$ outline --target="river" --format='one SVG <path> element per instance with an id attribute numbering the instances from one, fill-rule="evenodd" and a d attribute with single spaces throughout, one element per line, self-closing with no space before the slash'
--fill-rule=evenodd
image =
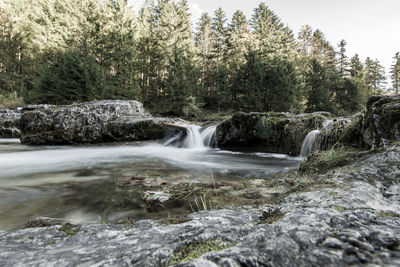
<path id="1" fill-rule="evenodd" d="M 208 127 L 188 126 L 188 136 L 172 136 L 159 142 L 137 143 L 122 143 L 76 146 L 23 146 L 18 139 L 0 139 L 0 214 L 0 229 L 9 230 L 21 227 L 29 220 L 39 217 L 57 218 L 74 223 L 89 223 L 98 222 L 98 216 L 109 206 L 109 202 L 122 203 L 118 209 L 121 214 L 128 214 L 135 219 L 159 218 L 167 214 L 150 212 L 140 204 L 142 196 L 136 196 L 129 201 L 121 200 L 117 188 L 119 183 L 135 175 L 147 177 L 162 177 L 166 179 L 175 179 L 179 177 L 188 177 L 195 180 L 210 179 L 211 172 L 217 181 L 233 181 L 252 178 L 266 178 L 270 175 L 279 172 L 286 172 L 297 168 L 302 158 L 279 154 L 238 152 L 227 151 L 212 147 L 214 143 L 215 126 Z"/>

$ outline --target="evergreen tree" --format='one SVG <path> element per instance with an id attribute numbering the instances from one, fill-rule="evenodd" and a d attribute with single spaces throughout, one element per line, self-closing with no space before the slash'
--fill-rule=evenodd
<path id="1" fill-rule="evenodd" d="M 255 10 L 251 21 L 251 25 L 253 29 L 256 40 L 255 46 L 261 51 L 264 56 L 272 56 L 276 55 L 288 57 L 293 56 L 296 51 L 296 43 L 293 34 L 289 28 L 284 26 L 277 15 L 272 11 L 262 2 Z"/>
<path id="2" fill-rule="evenodd" d="M 214 32 L 215 38 L 215 40 L 213 48 L 213 57 L 216 62 L 217 65 L 220 64 L 224 57 L 224 56 L 226 49 L 226 21 L 227 21 L 225 13 L 222 9 L 223 8 L 219 8 L 215 11 L 214 16 L 212 20 L 212 27 Z"/>
<path id="3" fill-rule="evenodd" d="M 311 26 L 307 25 L 303 25 L 305 26 L 302 26 L 299 33 L 298 32 L 299 49 L 302 57 L 310 56 L 313 43 L 313 34 Z"/>
<path id="4" fill-rule="evenodd" d="M 173 56 L 169 61 L 167 78 L 165 84 L 166 97 L 168 100 L 168 106 L 165 110 L 170 114 L 176 115 L 178 116 L 185 115 L 185 108 L 188 104 L 187 99 L 192 93 L 187 89 L 195 88 L 197 85 L 196 77 L 197 75 L 191 61 L 182 49 L 177 47 L 173 49 Z"/>
<path id="5" fill-rule="evenodd" d="M 346 111 L 352 113 L 357 111 L 360 109 L 360 105 L 362 100 L 360 97 L 360 84 L 357 83 L 357 81 L 351 78 L 345 78 L 340 80 L 337 84 L 337 90 L 336 99 L 335 99 L 338 106 L 342 111 Z"/>
<path id="6" fill-rule="evenodd" d="M 369 96 L 373 94 L 378 94 L 382 92 L 385 81 L 386 80 L 384 68 L 379 62 L 378 60 L 373 60 L 370 58 L 368 56 L 365 62 L 364 74 L 364 78 L 367 88 L 367 96 Z"/>
<path id="7" fill-rule="evenodd" d="M 255 50 L 250 50 L 246 56 L 246 64 L 242 66 L 239 76 L 240 86 L 241 90 L 239 91 L 240 105 L 241 109 L 248 111 L 263 111 L 263 101 L 265 94 L 265 74 L 264 67 L 261 56 Z"/>
<path id="8" fill-rule="evenodd" d="M 347 69 L 348 65 L 346 53 L 346 47 L 347 43 L 345 40 L 341 40 L 339 44 L 338 45 L 339 50 L 338 57 L 339 55 L 338 61 L 338 65 L 339 73 L 340 77 L 344 77 L 347 76 Z"/>
<path id="9" fill-rule="evenodd" d="M 102 77 L 100 67 L 92 56 L 88 54 L 81 54 L 81 52 L 76 50 L 59 54 L 52 64 L 43 66 L 36 86 L 33 91 L 28 92 L 26 98 L 27 102 L 38 103 L 65 104 L 70 104 L 74 102 L 82 102 L 102 98 L 102 89 L 101 85 Z"/>
<path id="10" fill-rule="evenodd" d="M 231 93 L 230 97 L 230 108 L 233 109 L 234 108 L 235 100 L 237 93 L 240 88 L 238 88 L 239 82 L 238 84 L 237 78 L 239 74 L 241 66 L 243 66 L 246 62 L 246 56 L 251 46 L 252 38 L 252 34 L 250 30 L 248 22 L 243 12 L 238 10 L 233 15 L 231 23 L 228 25 L 226 62 L 229 79 L 229 86 Z"/>
<path id="11" fill-rule="evenodd" d="M 21 28 L 21 20 L 24 16 L 21 7 L 21 1 L 10 2 L 9 0 L 5 2 L 0 2 L 0 94 L 9 94 L 15 91 L 21 93 L 23 82 L 24 55 L 23 53 L 25 46 L 24 42 L 26 37 Z"/>
<path id="12" fill-rule="evenodd" d="M 201 93 L 197 97 L 207 98 L 212 90 L 213 82 L 213 60 L 212 62 L 213 49 L 215 45 L 215 37 L 212 26 L 212 19 L 207 13 L 203 13 L 198 23 L 197 31 L 195 37 L 196 45 L 198 56 L 200 60 L 201 72 Z"/>
<path id="13" fill-rule="evenodd" d="M 393 58 L 394 60 L 393 64 L 391 67 L 391 72 L 390 70 L 393 87 L 395 93 L 398 94 L 400 89 L 400 54 L 398 51 Z"/>
<path id="14" fill-rule="evenodd" d="M 309 69 L 306 73 L 306 78 L 305 76 L 306 84 L 306 104 L 307 106 L 306 111 L 308 112 L 323 111 L 332 111 L 332 106 L 330 102 L 329 89 L 329 81 L 327 76 L 326 69 L 319 63 L 317 59 L 313 58 L 310 63 Z"/>
<path id="15" fill-rule="evenodd" d="M 354 78 L 362 78 L 363 76 L 363 70 L 364 68 L 362 63 L 357 53 L 350 59 L 350 66 L 349 73 L 350 71 L 350 76 Z"/>
<path id="16" fill-rule="evenodd" d="M 293 62 L 284 57 L 276 57 L 266 63 L 265 82 L 264 110 L 269 111 L 274 111 L 278 112 L 282 111 L 287 112 L 291 110 L 298 110 L 299 106 L 296 102 L 297 98 L 296 97 L 298 92 L 303 88 L 300 80 L 300 76 Z"/>

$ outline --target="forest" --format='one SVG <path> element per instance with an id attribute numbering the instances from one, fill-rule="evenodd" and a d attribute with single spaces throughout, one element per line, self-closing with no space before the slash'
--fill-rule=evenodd
<path id="1" fill-rule="evenodd" d="M 221 7 L 211 15 L 204 13 L 196 24 L 192 23 L 187 0 L 174 1 L 170 0 L 147 1 L 140 10 L 134 11 L 125 0 L 0 0 L 0 106 L 13 106 L 42 103 L 61 104 L 104 99 L 132 99 L 140 101 L 149 109 L 161 114 L 180 116 L 196 114 L 201 110 L 216 112 L 245 111 L 310 112 L 323 110 L 341 115 L 357 112 L 364 107 L 368 96 L 374 94 L 388 94 L 388 87 L 398 94 L 400 86 L 400 53 L 395 53 L 389 81 L 386 77 L 385 70 L 379 61 L 368 57 L 363 62 L 358 55 L 346 55 L 347 42 L 343 40 L 338 44 L 329 43 L 323 32 L 306 25 L 296 34 L 263 2 L 255 9 L 250 19 L 239 10 L 229 19 Z"/>

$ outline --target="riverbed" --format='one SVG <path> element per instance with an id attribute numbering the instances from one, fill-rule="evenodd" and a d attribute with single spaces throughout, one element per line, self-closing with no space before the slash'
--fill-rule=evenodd
<path id="1" fill-rule="evenodd" d="M 289 171 L 297 168 L 302 159 L 281 154 L 238 152 L 221 150 L 196 143 L 200 137 L 190 134 L 181 142 L 185 146 L 173 144 L 173 139 L 147 143 L 127 143 L 75 146 L 23 146 L 18 139 L 0 139 L 0 214 L 0 229 L 9 230 L 22 227 L 28 221 L 38 217 L 53 218 L 66 222 L 77 223 L 98 223 L 103 211 L 119 213 L 115 220 L 119 219 L 127 214 L 134 219 L 158 219 L 168 215 L 171 211 L 150 212 L 140 203 L 142 196 L 138 195 L 128 200 L 121 200 L 117 190 L 120 183 L 133 176 L 169 179 L 183 178 L 195 181 L 210 180 L 211 175 L 216 181 L 239 181 L 244 179 L 257 178 L 267 179 L 272 174 Z M 174 214 L 184 213 L 189 211 L 175 209 Z"/>

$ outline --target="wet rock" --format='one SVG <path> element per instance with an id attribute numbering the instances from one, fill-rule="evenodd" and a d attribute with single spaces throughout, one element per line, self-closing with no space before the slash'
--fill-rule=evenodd
<path id="1" fill-rule="evenodd" d="M 374 96 L 370 97 L 367 103 L 367 109 L 361 125 L 361 130 L 364 142 L 371 147 L 387 146 L 390 141 L 400 141 L 400 95 L 395 96 Z"/>
<path id="2" fill-rule="evenodd" d="M 195 249 L 210 244 L 232 244 L 201 253 L 200 258 L 182 262 L 174 262 L 181 266 L 343 266 L 355 265 L 400 266 L 400 221 L 395 214 L 400 214 L 400 204 L 397 200 L 398 194 L 392 192 L 400 182 L 400 146 L 392 146 L 382 151 L 368 154 L 353 163 L 313 178 L 319 180 L 334 179 L 336 185 L 328 187 L 317 186 L 304 191 L 291 193 L 272 206 L 268 205 L 257 208 L 225 209 L 199 212 L 191 215 L 182 223 L 167 225 L 161 221 L 144 220 L 131 225 L 89 225 L 78 228 L 71 234 L 61 231 L 59 226 L 25 229 L 12 232 L 0 232 L 0 266 L 36 265 L 41 266 L 55 265 L 59 266 L 84 265 L 121 266 L 166 266 L 183 251 L 188 254 L 187 248 Z"/>
<path id="3" fill-rule="evenodd" d="M 303 141 L 306 136 L 310 131 L 321 127 L 326 118 L 326 113 L 302 114 L 297 115 L 285 113 L 270 113 L 237 113 L 230 119 L 218 125 L 216 136 L 219 147 L 229 149 L 243 149 L 266 152 L 277 153 L 282 153 L 294 155 L 299 155 Z"/>
<path id="4" fill-rule="evenodd" d="M 351 117 L 341 117 L 328 121 L 325 126 L 321 129 L 316 139 L 315 144 L 318 150 L 329 150 L 335 147 L 342 146 L 365 149 L 370 147 L 363 141 L 361 129 L 361 125 L 364 115 L 360 113 L 355 115 Z"/>
<path id="5" fill-rule="evenodd" d="M 0 110 L 0 138 L 20 138 L 19 122 L 21 114 L 18 110 L 9 110 L 5 109 L 7 110 Z"/>
<path id="6" fill-rule="evenodd" d="M 134 101 L 124 101 L 116 100 L 114 101 L 104 101 L 90 102 L 65 106 L 41 105 L 24 107 L 20 122 L 21 130 L 21 140 L 23 144 L 42 145 L 46 145 L 50 144 L 55 145 L 92 143 L 96 143 L 112 141 L 136 141 L 153 140 L 162 138 L 169 129 L 180 130 L 167 124 L 175 120 L 154 118 L 145 110 L 140 102 Z"/>

